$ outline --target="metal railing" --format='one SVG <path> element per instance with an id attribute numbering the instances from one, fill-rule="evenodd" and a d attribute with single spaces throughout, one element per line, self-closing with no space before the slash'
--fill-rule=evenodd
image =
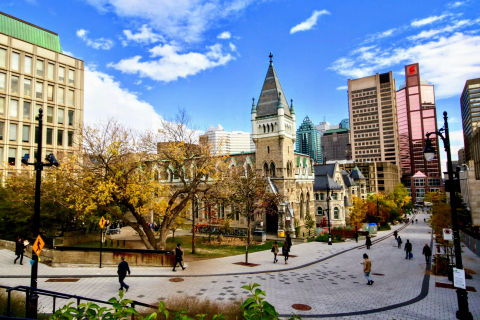
<path id="1" fill-rule="evenodd" d="M 62 299 L 76 299 L 78 308 L 82 300 L 90 302 L 102 303 L 103 304 L 113 305 L 113 302 L 106 301 L 80 296 L 68 294 L 25 286 L 20 286 L 12 287 L 4 286 L 0 285 L 0 288 L 6 289 L 7 295 L 7 304 L 6 317 L 10 317 L 10 312 L 11 292 L 13 291 L 26 292 L 26 310 L 28 310 L 29 306 L 30 297 L 38 299 L 38 295 L 53 297 L 53 305 L 52 314 L 55 313 L 56 306 L 56 302 L 57 298 Z M 147 304 L 137 301 L 133 300 L 130 305 L 130 307 L 135 308 L 135 306 L 138 306 L 157 309 L 157 306 Z"/>

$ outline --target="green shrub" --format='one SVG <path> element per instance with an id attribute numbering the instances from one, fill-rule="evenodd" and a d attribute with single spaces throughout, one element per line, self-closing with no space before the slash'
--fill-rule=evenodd
<path id="1" fill-rule="evenodd" d="M 16 292 L 11 292 L 10 313 L 10 317 L 17 318 L 25 318 L 25 299 L 24 295 Z M 0 316 L 6 316 L 7 306 L 7 299 L 8 295 L 4 289 L 1 289 L 0 294 Z"/>
<path id="2" fill-rule="evenodd" d="M 384 225 L 383 226 L 381 225 L 378 229 L 378 231 L 384 231 L 391 230 L 391 226 L 388 224 Z"/>

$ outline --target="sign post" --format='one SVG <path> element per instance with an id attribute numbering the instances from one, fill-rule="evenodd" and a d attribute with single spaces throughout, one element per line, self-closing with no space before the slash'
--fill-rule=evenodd
<path id="1" fill-rule="evenodd" d="M 103 229 L 105 225 L 106 221 L 104 217 L 102 216 L 99 222 L 99 225 L 101 229 L 100 232 L 100 266 L 98 267 L 102 268 L 102 254 L 103 236 Z"/>
<path id="2" fill-rule="evenodd" d="M 446 241 L 453 241 L 453 233 L 452 229 L 448 228 L 443 228 L 443 239 Z"/>

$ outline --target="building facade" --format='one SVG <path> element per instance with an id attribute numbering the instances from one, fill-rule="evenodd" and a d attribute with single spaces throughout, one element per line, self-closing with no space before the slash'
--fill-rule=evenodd
<path id="1" fill-rule="evenodd" d="M 466 164 L 465 152 L 465 148 L 463 147 L 458 150 L 458 165 L 460 165 L 460 166 L 464 164 Z"/>
<path id="2" fill-rule="evenodd" d="M 398 129 L 397 108 L 395 80 L 390 72 L 348 81 L 349 113 L 351 146 L 353 159 L 357 162 L 379 161 L 383 162 L 387 161 L 399 166 L 399 150 Z"/>
<path id="3" fill-rule="evenodd" d="M 479 78 L 466 81 L 460 100 L 464 138 L 465 150 L 465 161 L 474 160 L 472 151 L 473 137 L 476 128 L 480 126 L 480 78 Z"/>
<path id="4" fill-rule="evenodd" d="M 10 174 L 11 170 L 17 170 L 22 168 L 21 159 L 25 154 L 29 154 L 31 163 L 36 152 L 38 123 L 35 119 L 41 107 L 43 110 L 43 147 L 42 154 L 56 153 L 57 158 L 60 153 L 71 153 L 77 140 L 77 130 L 83 126 L 84 80 L 84 65 L 82 61 L 63 54 L 59 39 L 58 34 L 0 12 L 0 164 L 3 170 Z"/>
<path id="5" fill-rule="evenodd" d="M 480 227 L 480 180 L 476 179 L 475 168 L 473 162 L 473 160 L 469 160 L 467 166 L 462 166 L 460 172 L 458 172 L 460 183 L 460 188 L 463 201 L 467 206 L 468 210 L 470 210 L 472 218 L 472 226 L 476 227 Z"/>
<path id="6" fill-rule="evenodd" d="M 351 158 L 350 131 L 347 129 L 339 128 L 341 129 L 334 129 L 326 130 L 323 134 L 321 143 L 321 147 L 322 151 L 325 161 L 350 160 Z"/>
<path id="7" fill-rule="evenodd" d="M 358 163 L 345 161 L 340 163 L 340 168 L 351 172 L 357 167 L 363 174 L 365 178 L 366 193 L 371 193 L 384 192 L 389 193 L 393 191 L 396 185 L 400 183 L 399 169 L 396 165 L 389 162 L 376 162 Z"/>
<path id="8" fill-rule="evenodd" d="M 296 135 L 296 152 L 308 155 L 312 158 L 315 163 L 322 163 L 321 144 L 321 133 L 315 127 L 313 123 L 308 116 L 304 118 L 303 122 L 297 130 Z"/>
<path id="9" fill-rule="evenodd" d="M 248 132 L 240 131 L 235 131 L 229 132 L 225 131 L 223 127 L 219 123 L 216 127 L 210 126 L 207 130 L 204 135 L 199 136 L 199 140 L 204 143 L 208 141 L 211 145 L 215 154 L 230 154 L 254 152 L 255 150 L 255 145 L 252 138 L 252 134 Z"/>
<path id="10" fill-rule="evenodd" d="M 434 86 L 429 84 L 426 80 L 420 78 L 419 63 L 405 66 L 406 82 L 402 84 L 397 92 L 398 115 L 400 144 L 400 162 L 401 166 L 402 182 L 408 190 L 414 202 L 422 202 L 426 192 L 439 190 L 444 191 L 443 181 L 441 177 L 441 172 L 438 139 L 435 135 L 430 136 L 432 143 L 436 150 L 436 155 L 432 161 L 427 162 L 423 154 L 423 150 L 427 133 L 437 131 L 436 111 L 435 104 Z"/>

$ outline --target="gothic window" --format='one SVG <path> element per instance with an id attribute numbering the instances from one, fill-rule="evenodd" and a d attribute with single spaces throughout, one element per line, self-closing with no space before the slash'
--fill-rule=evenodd
<path id="1" fill-rule="evenodd" d="M 263 133 L 266 133 L 266 129 L 264 124 L 263 127 Z"/>
<path id="2" fill-rule="evenodd" d="M 303 219 L 304 217 L 304 206 L 303 208 L 304 198 L 303 194 L 302 192 L 300 199 L 300 219 Z"/>
<path id="3" fill-rule="evenodd" d="M 334 219 L 339 219 L 339 211 L 338 207 L 335 207 L 334 210 Z"/>
<path id="4" fill-rule="evenodd" d="M 274 132 L 274 127 L 272 123 L 271 126 L 271 131 Z"/>
<path id="5" fill-rule="evenodd" d="M 252 174 L 252 168 L 250 164 L 247 164 L 247 177 L 250 177 Z"/>
<path id="6" fill-rule="evenodd" d="M 309 202 L 310 200 L 309 193 L 307 193 L 306 200 L 306 215 L 310 215 L 309 208 Z"/>
<path id="7" fill-rule="evenodd" d="M 264 175 L 266 177 L 267 177 L 269 173 L 269 170 L 267 162 L 266 164 L 265 162 L 263 167 Z"/>
<path id="8" fill-rule="evenodd" d="M 270 168 L 270 176 L 272 177 L 276 177 L 276 172 L 275 172 L 276 170 L 275 165 L 272 161 Z"/>

